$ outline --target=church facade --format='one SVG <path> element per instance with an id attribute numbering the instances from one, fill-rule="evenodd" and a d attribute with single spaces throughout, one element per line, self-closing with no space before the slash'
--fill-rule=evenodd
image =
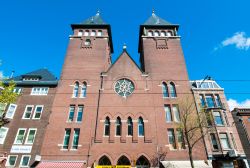
<path id="1" fill-rule="evenodd" d="M 140 25 L 138 51 L 140 55 L 141 67 L 138 67 L 127 51 L 125 45 L 119 58 L 111 65 L 111 55 L 113 51 L 112 35 L 110 25 L 104 22 L 98 12 L 96 15 L 79 24 L 72 24 L 73 33 L 69 39 L 69 43 L 61 75 L 55 95 L 48 126 L 46 130 L 41 152 L 41 162 L 37 167 L 45 167 L 50 164 L 78 164 L 84 167 L 91 167 L 99 165 L 130 165 L 134 167 L 156 167 L 161 154 L 167 161 L 178 161 L 189 162 L 187 146 L 184 141 L 182 130 L 178 129 L 177 125 L 180 120 L 180 113 L 178 103 L 186 94 L 192 94 L 190 89 L 189 80 L 178 32 L 179 25 L 172 24 L 160 18 L 154 12 L 144 24 Z M 204 164 L 207 158 L 204 145 L 201 140 L 193 150 L 193 157 L 197 164 Z"/>

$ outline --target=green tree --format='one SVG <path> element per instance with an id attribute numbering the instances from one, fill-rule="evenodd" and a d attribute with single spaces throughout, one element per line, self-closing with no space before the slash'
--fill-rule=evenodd
<path id="1" fill-rule="evenodd" d="M 18 94 L 13 92 L 15 87 L 15 82 L 13 81 L 9 81 L 8 84 L 6 84 L 2 81 L 0 81 L 0 128 L 4 125 L 9 122 L 9 120 L 5 118 L 6 110 L 5 110 L 8 105 L 15 102 L 18 96 Z"/>
<path id="2" fill-rule="evenodd" d="M 193 149 L 203 138 L 212 128 L 208 123 L 211 121 L 211 113 L 206 112 L 205 109 L 201 109 L 197 112 L 196 104 L 193 97 L 194 96 L 187 96 L 183 98 L 183 99 L 179 101 L 180 112 L 180 116 L 181 122 L 177 124 L 178 128 L 183 130 L 184 137 L 187 144 L 188 151 L 190 163 L 192 168 L 194 168 L 193 155 Z"/>

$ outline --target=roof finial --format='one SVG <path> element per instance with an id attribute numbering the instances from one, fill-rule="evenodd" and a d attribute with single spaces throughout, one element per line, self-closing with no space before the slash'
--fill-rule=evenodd
<path id="1" fill-rule="evenodd" d="M 152 15 L 156 14 L 155 13 L 155 11 L 153 7 L 152 9 Z"/>
<path id="2" fill-rule="evenodd" d="M 127 47 L 125 42 L 123 45 L 123 50 L 126 50 Z"/>
<path id="3" fill-rule="evenodd" d="M 96 15 L 100 15 L 100 10 L 98 8 L 97 13 Z"/>

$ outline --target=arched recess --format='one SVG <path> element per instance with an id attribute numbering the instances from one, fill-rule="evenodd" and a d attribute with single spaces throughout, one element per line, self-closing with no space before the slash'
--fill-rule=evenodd
<path id="1" fill-rule="evenodd" d="M 118 159 L 117 164 L 118 165 L 131 165 L 130 160 L 125 156 L 123 155 Z"/>
<path id="2" fill-rule="evenodd" d="M 105 155 L 101 157 L 98 162 L 98 165 L 112 165 L 110 159 Z"/>
<path id="3" fill-rule="evenodd" d="M 146 157 L 142 155 L 142 156 L 139 157 L 136 162 L 136 167 L 139 168 L 149 168 L 150 167 L 150 163 L 148 159 Z"/>

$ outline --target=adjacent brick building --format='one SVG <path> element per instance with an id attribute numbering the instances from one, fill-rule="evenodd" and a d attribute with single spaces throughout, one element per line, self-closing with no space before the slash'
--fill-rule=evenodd
<path id="1" fill-rule="evenodd" d="M 188 76 L 180 42 L 180 37 L 177 33 L 179 26 L 168 22 L 153 14 L 140 28 L 139 35 L 139 48 L 141 67 L 138 67 L 127 51 L 125 45 L 119 58 L 112 65 L 110 60 L 113 49 L 110 25 L 104 22 L 98 13 L 80 24 L 72 24 L 73 33 L 70 37 L 64 64 L 52 107 L 52 111 L 41 151 L 42 162 L 37 167 L 59 166 L 66 167 L 72 165 L 76 167 L 90 167 L 96 165 L 129 165 L 146 168 L 155 166 L 152 162 L 160 152 L 166 152 L 166 159 L 172 163 L 180 165 L 185 162 L 189 162 L 188 153 L 181 130 L 176 129 L 176 123 L 180 121 L 178 102 L 183 97 L 183 93 L 192 94 L 190 89 Z M 206 157 L 204 145 L 201 140 L 193 151 L 196 166 L 207 167 L 205 163 Z"/>
<path id="2" fill-rule="evenodd" d="M 41 69 L 13 78 L 16 84 L 15 92 L 19 94 L 19 96 L 15 104 L 11 104 L 7 107 L 6 112 L 6 117 L 10 122 L 0 128 L 1 135 L 0 138 L 0 154 L 6 153 L 7 155 L 6 167 L 28 167 L 35 163 L 35 160 L 39 161 L 39 159 L 42 142 L 44 138 L 44 132 L 48 123 L 49 116 L 51 111 L 50 109 L 54 98 L 55 91 L 57 84 L 57 79 L 46 69 Z"/>
<path id="3" fill-rule="evenodd" d="M 226 98 L 224 93 L 224 89 L 219 86 L 214 80 L 209 79 L 207 80 L 198 80 L 190 82 L 192 89 L 193 94 L 196 100 L 196 104 L 198 111 L 205 110 L 205 112 L 211 114 L 211 118 L 208 119 L 208 127 L 209 131 L 204 138 L 205 146 L 207 150 L 208 159 L 211 161 L 214 168 L 231 167 L 240 168 L 249 167 L 246 159 L 246 155 L 243 149 L 238 133 L 231 113 L 228 106 Z M 206 132 L 206 130 L 203 131 Z"/>
<path id="4" fill-rule="evenodd" d="M 233 117 L 234 121 L 234 123 L 238 131 L 239 136 L 244 150 L 249 164 L 250 162 L 250 108 L 245 108 L 241 107 L 243 108 L 235 108 L 232 112 Z"/>

